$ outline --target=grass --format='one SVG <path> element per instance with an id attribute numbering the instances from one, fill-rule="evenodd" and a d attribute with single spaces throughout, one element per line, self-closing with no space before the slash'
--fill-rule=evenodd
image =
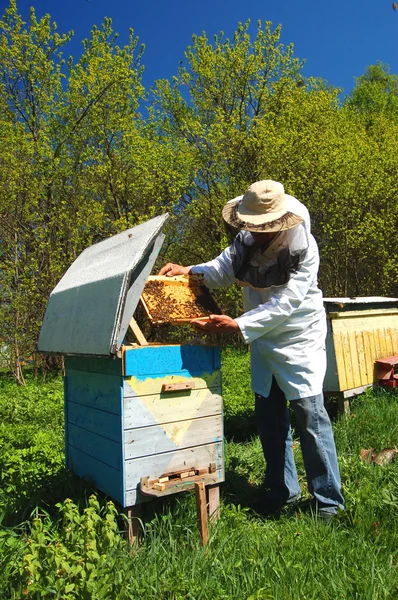
<path id="1" fill-rule="evenodd" d="M 144 534 L 140 547 L 131 554 L 117 530 L 125 523 L 100 493 L 90 497 L 92 489 L 63 467 L 63 434 L 62 382 L 59 376 L 43 383 L 29 379 L 26 388 L 18 388 L 4 376 L 0 380 L 0 558 L 0 598 L 125 599 L 188 600 L 269 600 L 321 600 L 340 599 L 377 600 L 398 598 L 398 462 L 382 467 L 365 463 L 358 458 L 360 448 L 381 448 L 398 446 L 398 394 L 381 390 L 364 394 L 353 401 L 351 414 L 333 421 L 347 507 L 330 526 L 318 520 L 304 506 L 284 511 L 277 519 L 267 520 L 256 513 L 264 472 L 264 461 L 256 432 L 246 353 L 225 350 L 223 360 L 226 444 L 226 480 L 222 487 L 222 509 L 219 521 L 211 526 L 209 546 L 204 550 L 198 538 L 194 494 L 180 494 L 154 507 L 146 506 L 144 512 Z M 306 485 L 300 450 L 297 442 L 295 452 L 303 493 Z"/>

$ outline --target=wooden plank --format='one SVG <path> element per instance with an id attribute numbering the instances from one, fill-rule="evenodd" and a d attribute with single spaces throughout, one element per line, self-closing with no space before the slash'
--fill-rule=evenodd
<path id="1" fill-rule="evenodd" d="M 354 318 L 349 316 L 352 313 L 339 313 L 340 317 L 337 319 L 332 319 L 331 323 L 334 333 L 353 332 L 365 331 L 374 332 L 380 330 L 392 329 L 398 332 L 398 313 L 396 310 L 395 314 L 389 314 L 379 310 L 379 313 L 373 316 L 366 315 L 359 312 L 358 316 Z"/>
<path id="2" fill-rule="evenodd" d="M 347 320 L 359 318 L 361 320 L 367 318 L 386 318 L 388 319 L 394 316 L 398 316 L 398 307 L 392 308 L 385 308 L 362 310 L 353 310 L 338 312 L 332 312 L 328 313 L 329 318 L 333 320 Z"/>
<path id="3" fill-rule="evenodd" d="M 67 378 L 65 375 L 63 379 L 64 397 L 64 438 L 65 460 L 65 464 L 68 465 L 69 461 L 69 450 L 67 442 L 68 436 L 68 404 L 69 404 L 66 400 L 68 392 L 67 389 L 68 387 Z"/>
<path id="4" fill-rule="evenodd" d="M 194 382 L 190 381 L 191 382 L 177 383 L 164 383 L 162 386 L 162 393 L 171 392 L 169 393 L 181 391 L 191 390 L 195 388 L 195 386 Z"/>
<path id="5" fill-rule="evenodd" d="M 365 351 L 363 333 L 362 331 L 355 333 L 356 342 L 358 357 L 359 370 L 360 378 L 360 385 L 365 385 L 368 383 L 368 379 L 367 366 L 365 358 Z"/>
<path id="6" fill-rule="evenodd" d="M 127 460 L 124 465 L 125 475 L 125 486 L 126 490 L 132 490 L 137 488 L 142 477 L 149 477 L 151 480 L 159 477 L 166 473 L 183 470 L 187 468 L 199 469 L 208 466 L 212 463 L 216 463 L 216 469 L 220 474 L 223 479 L 223 443 L 219 442 L 195 447 L 175 450 L 175 451 L 149 456 Z"/>
<path id="7" fill-rule="evenodd" d="M 346 381 L 346 388 L 344 389 L 349 389 L 355 387 L 354 382 L 353 370 L 351 356 L 351 351 L 349 341 L 349 337 L 347 333 L 343 332 L 341 334 L 341 341 L 343 357 L 345 367 Z"/>
<path id="8" fill-rule="evenodd" d="M 196 504 L 198 524 L 199 530 L 201 537 L 203 545 L 207 545 L 208 541 L 208 520 L 206 502 L 206 497 L 205 484 L 202 482 L 195 484 L 195 488 Z"/>
<path id="9" fill-rule="evenodd" d="M 122 377 L 105 374 L 70 370 L 66 374 L 67 386 L 65 399 L 76 403 L 94 407 L 100 410 L 120 415 L 122 406 Z"/>
<path id="10" fill-rule="evenodd" d="M 116 357 L 93 357 L 78 355 L 80 356 L 65 356 L 65 367 L 66 371 L 70 370 L 77 371 L 84 371 L 117 376 L 122 374 L 122 363 L 120 358 Z"/>
<path id="11" fill-rule="evenodd" d="M 222 415 L 213 416 L 169 423 L 128 430 L 124 432 L 124 453 L 125 459 L 135 458 L 152 455 L 173 450 L 202 445 L 221 441 L 223 432 Z"/>
<path id="12" fill-rule="evenodd" d="M 217 521 L 220 515 L 220 488 L 219 484 L 214 486 L 206 486 L 207 491 L 208 503 L 208 510 L 209 516 L 211 521 Z"/>
<path id="13" fill-rule="evenodd" d="M 77 475 L 86 479 L 93 486 L 109 496 L 122 505 L 124 504 L 124 499 L 122 475 L 122 471 L 113 468 L 94 457 L 89 455 L 75 447 L 69 445 L 68 450 L 68 459 L 67 466 Z"/>
<path id="14" fill-rule="evenodd" d="M 115 441 L 119 442 L 121 438 L 121 431 L 122 425 L 120 415 L 96 409 L 96 408 L 72 402 L 67 402 L 68 408 L 67 422 L 87 430 Z"/>
<path id="15" fill-rule="evenodd" d="M 374 330 L 373 332 L 372 330 L 372 338 L 374 345 L 374 351 L 373 360 L 380 359 L 378 358 L 383 358 L 383 356 L 380 345 L 379 338 L 378 330 Z"/>
<path id="16" fill-rule="evenodd" d="M 136 488 L 130 489 L 125 492 L 125 499 L 124 506 L 130 506 L 146 502 L 151 501 L 152 498 L 150 496 L 142 494 L 139 489 L 139 484 Z M 219 486 L 220 483 L 224 481 L 224 473 L 223 469 L 219 469 L 214 473 L 212 474 L 212 478 L 218 483 L 214 484 Z M 185 491 L 190 491 L 181 488 L 178 493 Z M 205 487 L 209 490 L 208 486 Z"/>
<path id="17" fill-rule="evenodd" d="M 388 356 L 392 356 L 394 355 L 394 351 L 392 333 L 392 329 L 388 326 L 385 330 L 385 335 L 386 351 Z"/>
<path id="18" fill-rule="evenodd" d="M 130 429 L 171 422 L 184 421 L 191 418 L 197 418 L 214 415 L 220 415 L 222 412 L 222 403 L 221 390 L 218 388 L 209 390 L 205 389 L 192 391 L 189 395 L 178 393 L 164 397 L 158 394 L 140 397 L 136 397 L 124 398 L 123 405 L 123 429 Z"/>
<path id="19" fill-rule="evenodd" d="M 371 344 L 370 337 L 371 334 L 366 330 L 362 332 L 364 349 L 364 356 L 366 364 L 367 378 L 366 384 L 371 384 L 374 380 L 374 360 L 373 360 Z"/>
<path id="20" fill-rule="evenodd" d="M 80 450 L 117 470 L 121 470 L 122 466 L 122 441 L 116 442 L 103 436 L 99 435 L 77 426 L 69 423 L 68 428 L 68 435 L 67 444 L 70 446 Z"/>
<path id="21" fill-rule="evenodd" d="M 351 371 L 353 384 L 354 385 L 350 387 L 357 387 L 361 385 L 361 376 L 360 371 L 359 358 L 357 348 L 357 332 L 348 332 L 349 351 L 349 355 L 347 352 L 347 360 L 350 360 Z"/>
<path id="22" fill-rule="evenodd" d="M 127 525 L 126 538 L 131 547 L 138 543 L 139 536 L 142 532 L 141 521 L 141 509 L 140 504 L 136 506 L 130 506 L 125 509 L 125 513 L 128 520 Z"/>
<path id="23" fill-rule="evenodd" d="M 339 390 L 347 389 L 347 384 L 346 371 L 342 341 L 342 333 L 335 333 L 333 336 L 334 342 L 336 363 L 337 367 L 337 371 L 339 386 Z"/>
<path id="24" fill-rule="evenodd" d="M 379 358 L 384 357 L 388 357 L 389 355 L 386 344 L 385 337 L 385 330 L 384 328 L 378 330 L 379 343 L 380 349 L 382 356 Z"/>
<path id="25" fill-rule="evenodd" d="M 195 484 L 202 482 L 206 485 L 214 485 L 217 481 L 217 475 L 208 473 L 200 477 L 196 475 L 194 470 L 192 475 L 186 478 L 173 478 L 166 483 L 161 484 L 156 480 L 150 480 L 146 477 L 142 478 L 140 482 L 140 494 L 154 498 L 160 498 L 182 492 L 194 490 Z"/>
<path id="26" fill-rule="evenodd" d="M 148 343 L 145 337 L 137 323 L 134 317 L 132 317 L 129 323 L 129 326 L 134 335 L 141 346 L 148 346 Z"/>
<path id="27" fill-rule="evenodd" d="M 377 350 L 375 342 L 374 333 L 373 331 L 368 331 L 368 337 L 370 349 L 370 357 L 372 364 L 372 368 L 373 374 L 374 376 L 374 361 L 376 360 Z"/>
<path id="28" fill-rule="evenodd" d="M 344 392 L 340 392 L 337 397 L 338 403 L 338 410 L 339 414 L 346 414 L 350 413 L 350 411 L 349 400 L 344 396 Z"/>
<path id="29" fill-rule="evenodd" d="M 211 372 L 220 368 L 221 361 L 219 348 L 210 346 L 188 345 L 171 345 L 167 346 L 151 346 L 131 348 L 125 351 L 124 355 L 125 359 L 125 375 L 143 376 L 143 375 L 174 374 L 183 373 L 187 375 L 196 372 Z"/>
<path id="30" fill-rule="evenodd" d="M 195 390 L 206 388 L 221 388 L 221 375 L 220 371 L 211 371 L 209 372 L 195 372 L 177 375 L 172 375 L 164 373 L 153 377 L 136 377 L 134 376 L 126 377 L 123 384 L 123 389 L 124 397 L 149 395 L 162 393 L 162 387 L 164 384 L 185 383 L 191 383 L 195 386 Z"/>
<path id="31" fill-rule="evenodd" d="M 341 393 L 344 399 L 352 398 L 353 397 L 362 394 L 367 388 L 371 387 L 372 384 L 370 385 L 361 386 L 357 388 L 352 388 Z"/>
<path id="32" fill-rule="evenodd" d="M 394 355 L 398 354 L 398 326 L 396 327 L 391 327 L 392 348 L 392 355 Z"/>

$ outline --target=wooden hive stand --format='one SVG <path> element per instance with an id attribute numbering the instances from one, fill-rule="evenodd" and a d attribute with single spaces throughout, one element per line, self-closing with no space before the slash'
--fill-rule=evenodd
<path id="1" fill-rule="evenodd" d="M 219 484 L 214 484 L 214 474 L 216 470 L 215 465 L 209 465 L 209 468 L 195 469 L 185 469 L 179 472 L 171 473 L 152 480 L 147 477 L 141 478 L 140 485 L 140 490 L 143 495 L 154 498 L 160 498 L 168 495 L 185 491 L 195 490 L 197 517 L 198 526 L 203 545 L 207 545 L 208 541 L 208 517 L 213 522 L 219 518 L 219 505 L 220 501 Z M 129 508 L 127 514 L 129 521 L 128 537 L 130 544 L 135 544 L 139 528 L 139 523 L 138 514 L 133 510 L 139 506 Z"/>

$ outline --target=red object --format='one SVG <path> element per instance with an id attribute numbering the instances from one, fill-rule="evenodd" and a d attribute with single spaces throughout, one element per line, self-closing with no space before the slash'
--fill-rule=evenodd
<path id="1" fill-rule="evenodd" d="M 393 356 L 376 360 L 375 363 L 376 379 L 379 384 L 384 387 L 393 388 L 397 387 L 398 383 L 398 374 L 395 373 L 395 367 L 398 367 L 398 356 Z"/>
<path id="2" fill-rule="evenodd" d="M 378 383 L 384 387 L 391 388 L 395 388 L 397 385 L 397 380 L 398 378 L 393 378 L 395 379 L 386 380 L 382 380 Z"/>

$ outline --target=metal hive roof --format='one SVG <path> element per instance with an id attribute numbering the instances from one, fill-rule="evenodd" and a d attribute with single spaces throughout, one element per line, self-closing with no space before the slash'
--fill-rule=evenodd
<path id="1" fill-rule="evenodd" d="M 123 341 L 131 318 L 137 305 L 146 280 L 151 271 L 163 242 L 165 236 L 160 232 L 170 215 L 164 214 L 91 246 L 82 252 L 67 271 L 53 291 L 50 296 L 38 342 L 38 351 L 50 353 L 108 356 L 116 353 Z"/>

